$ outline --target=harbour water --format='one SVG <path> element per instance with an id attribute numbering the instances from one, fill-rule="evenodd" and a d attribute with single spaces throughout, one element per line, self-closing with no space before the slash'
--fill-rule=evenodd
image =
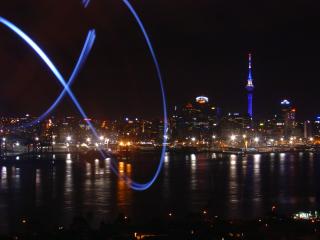
<path id="1" fill-rule="evenodd" d="M 32 162 L 15 161 L 9 163 L 0 161 L 0 232 L 5 233 L 13 231 L 19 227 L 22 219 L 38 222 L 47 228 L 70 224 L 75 216 L 85 216 L 93 226 L 98 226 L 101 220 L 112 221 L 121 213 L 129 217 L 134 221 L 143 222 L 153 218 L 164 217 L 170 212 L 179 216 L 183 216 L 189 213 L 206 210 L 209 214 L 216 215 L 229 219 L 250 219 L 265 215 L 275 206 L 282 214 L 291 214 L 300 210 L 315 210 L 320 208 L 320 154 L 316 153 L 302 152 L 296 153 L 257 154 L 245 156 L 214 154 L 214 153 L 184 154 L 168 154 L 165 159 L 164 167 L 159 178 L 149 190 L 143 192 L 139 192 L 129 189 L 124 181 L 116 177 L 110 168 L 111 159 L 102 160 L 86 159 L 80 159 L 74 155 L 58 155 L 51 159 L 43 159 Z M 159 160 L 158 154 L 149 153 L 136 155 L 116 162 L 121 176 L 125 174 L 134 179 L 142 182 L 148 180 L 154 172 Z"/>

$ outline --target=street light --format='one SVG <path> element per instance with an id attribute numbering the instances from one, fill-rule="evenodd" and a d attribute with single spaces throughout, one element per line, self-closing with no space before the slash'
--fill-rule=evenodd
<path id="1" fill-rule="evenodd" d="M 257 137 L 255 137 L 254 140 L 257 144 L 258 143 L 260 139 Z"/>
<path id="2" fill-rule="evenodd" d="M 67 142 L 69 142 L 73 139 L 72 138 L 71 136 L 67 136 L 66 139 Z"/>
<path id="3" fill-rule="evenodd" d="M 231 141 L 235 141 L 236 140 L 236 136 L 235 135 L 231 135 L 231 138 L 230 136 Z"/>

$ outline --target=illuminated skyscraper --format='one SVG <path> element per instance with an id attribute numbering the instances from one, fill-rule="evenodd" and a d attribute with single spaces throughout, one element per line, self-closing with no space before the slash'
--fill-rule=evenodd
<path id="1" fill-rule="evenodd" d="M 250 52 L 249 57 L 249 65 L 248 78 L 246 87 L 248 100 L 248 108 L 247 112 L 249 117 L 252 118 L 253 118 L 253 93 L 254 89 L 252 73 L 252 56 Z"/>
<path id="2" fill-rule="evenodd" d="M 219 114 L 219 108 L 211 104 L 208 97 L 203 96 L 199 96 L 193 101 L 180 108 L 176 108 L 171 122 L 172 136 L 176 139 L 183 141 L 192 137 L 196 138 L 198 140 L 211 140 L 213 134 L 218 122 Z"/>
<path id="3" fill-rule="evenodd" d="M 296 125 L 296 116 L 295 118 L 296 113 L 296 109 L 293 107 L 292 107 L 290 102 L 286 99 L 282 101 L 281 102 L 281 107 L 282 117 L 284 124 L 284 133 L 285 137 L 289 137 L 294 134 L 294 130 Z"/>

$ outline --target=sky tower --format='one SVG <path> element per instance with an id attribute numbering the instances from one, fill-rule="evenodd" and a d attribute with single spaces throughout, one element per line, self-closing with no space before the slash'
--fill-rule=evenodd
<path id="1" fill-rule="evenodd" d="M 253 94 L 254 88 L 252 74 L 252 55 L 253 54 L 249 53 L 249 65 L 248 78 L 246 87 L 248 100 L 248 115 L 252 120 L 253 116 Z"/>

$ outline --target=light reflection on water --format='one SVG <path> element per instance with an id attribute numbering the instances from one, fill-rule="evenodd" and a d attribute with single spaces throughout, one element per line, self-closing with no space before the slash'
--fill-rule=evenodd
<path id="1" fill-rule="evenodd" d="M 7 187 L 7 167 L 3 166 L 1 169 L 1 189 L 6 189 Z"/>
<path id="2" fill-rule="evenodd" d="M 169 192 L 170 184 L 169 180 L 170 178 L 170 158 L 169 153 L 166 153 L 164 161 L 163 175 L 164 177 L 164 191 Z M 168 198 L 169 196 L 170 195 L 165 195 L 164 198 Z"/>
<path id="3" fill-rule="evenodd" d="M 236 203 L 239 199 L 238 198 L 238 187 L 237 174 L 236 169 L 237 171 L 237 163 L 238 159 L 237 155 L 230 155 L 230 167 L 229 184 L 229 192 L 230 200 L 228 200 L 232 203 Z"/>
<path id="4" fill-rule="evenodd" d="M 190 158 L 191 160 L 191 168 L 190 183 L 191 189 L 192 191 L 196 190 L 198 182 L 197 179 L 197 158 L 195 154 L 191 154 Z"/>
<path id="5" fill-rule="evenodd" d="M 131 201 L 132 190 L 128 187 L 125 181 L 124 177 L 132 178 L 132 167 L 130 163 L 120 162 L 118 163 L 119 175 L 120 177 L 117 182 L 117 207 L 121 213 L 126 213 L 126 215 L 130 215 L 131 211 L 127 203 Z"/>
<path id="6" fill-rule="evenodd" d="M 197 212 L 205 208 L 213 214 L 231 218 L 250 218 L 257 217 L 269 211 L 270 207 L 274 205 L 285 213 L 291 213 L 297 210 L 306 210 L 320 208 L 320 189 L 317 184 L 320 180 L 320 155 L 315 153 L 299 153 L 295 154 L 287 153 L 261 155 L 257 154 L 245 156 L 213 154 L 181 154 L 174 155 L 167 153 L 165 157 L 164 168 L 160 177 L 152 188 L 145 192 L 135 192 L 129 189 L 122 177 L 127 176 L 142 182 L 152 176 L 159 159 L 157 155 L 151 154 L 142 155 L 135 158 L 118 161 L 109 158 L 102 160 L 94 159 L 87 161 L 71 155 L 55 156 L 54 164 L 50 158 L 47 163 L 39 164 L 26 163 L 17 165 L 0 165 L 0 232 L 14 228 L 16 220 L 24 216 L 37 216 L 43 220 L 51 219 L 52 224 L 65 224 L 70 223 L 75 215 L 84 215 L 91 213 L 94 217 L 93 223 L 97 225 L 101 219 L 114 219 L 120 212 L 142 221 L 150 217 L 163 216 L 165 211 L 172 210 L 178 213 Z M 111 163 L 119 169 L 120 178 L 115 177 L 110 168 Z"/>

